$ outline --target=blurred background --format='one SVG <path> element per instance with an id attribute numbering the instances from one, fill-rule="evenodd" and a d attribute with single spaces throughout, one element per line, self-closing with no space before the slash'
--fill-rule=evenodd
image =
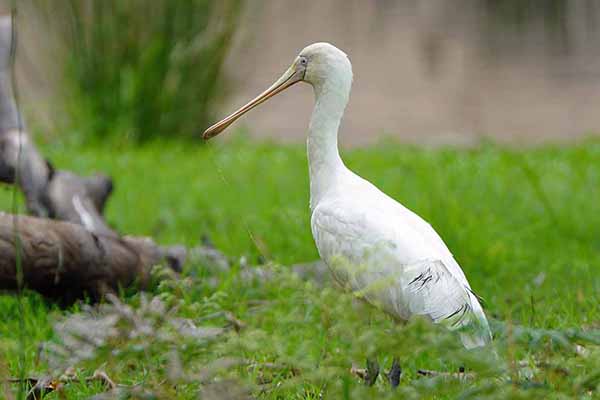
<path id="1" fill-rule="evenodd" d="M 347 52 L 354 66 L 355 82 L 340 141 L 345 145 L 371 143 L 386 135 L 409 142 L 468 144 L 489 136 L 498 141 L 534 143 L 546 140 L 570 140 L 599 131 L 600 115 L 596 108 L 600 101 L 600 3 L 593 0 L 514 0 L 394 1 L 322 0 L 318 2 L 267 0 L 261 2 L 190 0 L 118 1 L 20 0 L 18 66 L 23 103 L 30 124 L 41 126 L 46 135 L 82 134 L 86 137 L 124 136 L 142 141 L 159 136 L 195 137 L 211 122 L 248 100 L 275 80 L 304 46 L 316 41 L 329 41 Z M 242 120 L 250 135 L 286 141 L 304 141 L 312 100 L 310 87 L 295 88 Z"/>
<path id="2" fill-rule="evenodd" d="M 432 1 L 357 1 L 330 0 L 321 2 L 265 1 L 260 11 L 254 8 L 244 21 L 245 28 L 254 35 L 254 40 L 235 49 L 234 73 L 244 85 L 234 94 L 237 105 L 264 86 L 286 66 L 290 58 L 306 44 L 317 41 L 330 41 L 348 53 L 353 64 L 355 76 L 354 89 L 345 119 L 342 143 L 372 142 L 382 135 L 418 142 L 469 142 L 483 134 L 502 140 L 536 141 L 551 138 L 569 139 L 598 129 L 600 121 L 596 106 L 600 97 L 600 52 L 597 22 L 600 15 L 600 4 L 594 1 L 484 0 Z M 307 89 L 304 99 L 296 93 L 287 93 L 287 98 L 268 106 L 268 110 L 249 116 L 247 123 L 259 134 L 296 139 L 304 139 L 307 118 L 312 106 Z"/>

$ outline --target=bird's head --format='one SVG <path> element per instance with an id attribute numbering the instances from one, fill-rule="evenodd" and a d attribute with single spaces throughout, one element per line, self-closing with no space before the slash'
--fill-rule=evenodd
<path id="1" fill-rule="evenodd" d="M 247 112 L 279 93 L 299 82 L 305 82 L 312 85 L 316 94 L 331 90 L 335 91 L 338 88 L 349 88 L 352 81 L 352 67 L 346 54 L 334 46 L 328 43 L 315 43 L 304 48 L 294 60 L 292 64 L 278 80 L 266 90 L 255 98 L 227 117 L 208 128 L 203 135 L 203 139 L 209 139 L 219 134 L 240 117 Z"/>

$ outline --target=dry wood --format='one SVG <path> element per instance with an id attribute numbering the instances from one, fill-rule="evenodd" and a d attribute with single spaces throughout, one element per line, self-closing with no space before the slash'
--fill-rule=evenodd
<path id="1" fill-rule="evenodd" d="M 15 220 L 15 216 L 8 214 L 0 214 L 0 289 L 10 290 L 17 289 L 16 248 L 20 249 L 22 276 L 26 286 L 49 297 L 69 302 L 86 295 L 93 299 L 97 299 L 107 293 L 136 283 L 143 288 L 148 282 L 150 270 L 155 265 L 164 261 L 176 269 L 180 266 L 183 249 L 178 247 L 166 248 L 158 246 L 150 239 L 127 237 L 122 238 L 95 234 L 80 225 L 41 218 L 20 216 Z"/>

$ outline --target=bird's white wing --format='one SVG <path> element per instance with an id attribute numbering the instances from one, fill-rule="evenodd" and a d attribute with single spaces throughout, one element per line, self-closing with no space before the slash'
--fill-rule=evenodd
<path id="1" fill-rule="evenodd" d="M 412 213 L 404 215 L 396 209 L 378 206 L 382 202 L 372 202 L 368 199 L 344 196 L 319 204 L 314 210 L 311 222 L 313 233 L 320 255 L 333 271 L 337 279 L 372 303 L 376 304 L 394 316 L 405 319 L 413 315 L 424 315 L 453 329 L 475 328 L 477 332 L 462 338 L 466 347 L 474 347 L 488 343 L 490 336 L 487 321 L 476 296 L 472 292 L 462 271 L 435 231 L 423 233 L 423 226 L 415 226 L 414 217 L 431 229 L 428 224 Z"/>
<path id="2" fill-rule="evenodd" d="M 468 289 L 452 275 L 440 260 L 426 260 L 413 264 L 403 266 L 403 288 L 408 294 L 408 307 L 413 315 L 427 315 L 436 323 L 447 322 L 450 327 L 459 326 L 472 308 Z"/>
<path id="3" fill-rule="evenodd" d="M 408 307 L 412 315 L 424 315 L 430 317 L 433 322 L 442 324 L 452 330 L 461 329 L 461 338 L 465 347 L 470 348 L 482 346 L 491 341 L 491 336 L 486 318 L 475 294 L 471 289 L 455 278 L 441 260 L 423 260 L 425 261 L 405 266 L 404 265 L 403 290 L 407 293 Z"/>

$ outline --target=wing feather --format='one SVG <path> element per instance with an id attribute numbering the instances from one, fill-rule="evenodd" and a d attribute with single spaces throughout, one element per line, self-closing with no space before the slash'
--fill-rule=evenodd
<path id="1" fill-rule="evenodd" d="M 411 314 L 428 316 L 433 322 L 441 324 L 452 330 L 460 330 L 463 343 L 468 348 L 483 346 L 491 340 L 491 335 L 487 321 L 478 301 L 471 289 L 458 280 L 440 260 L 428 260 L 405 267 L 407 283 L 404 288 L 406 292 Z"/>

